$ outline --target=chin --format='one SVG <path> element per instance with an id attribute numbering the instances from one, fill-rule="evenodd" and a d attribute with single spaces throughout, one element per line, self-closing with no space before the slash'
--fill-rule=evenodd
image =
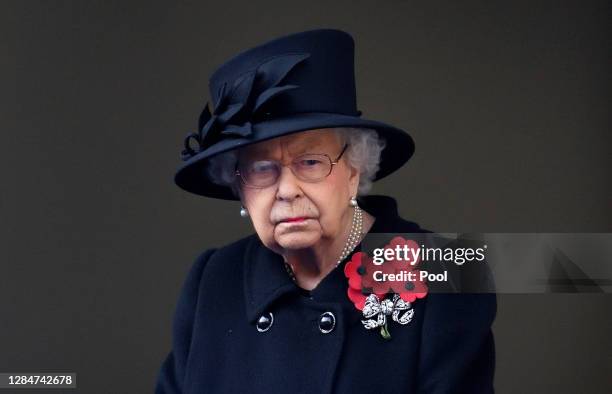
<path id="1" fill-rule="evenodd" d="M 276 240 L 277 244 L 284 249 L 295 250 L 307 248 L 314 246 L 320 239 L 320 235 L 308 234 L 293 233 L 289 234 L 284 234 L 277 237 Z"/>

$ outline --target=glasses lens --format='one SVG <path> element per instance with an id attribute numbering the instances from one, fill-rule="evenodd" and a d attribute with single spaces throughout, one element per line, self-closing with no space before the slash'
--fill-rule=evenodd
<path id="1" fill-rule="evenodd" d="M 331 162 L 328 156 L 316 154 L 309 154 L 298 157 L 293 163 L 293 172 L 300 178 L 307 181 L 316 181 L 324 178 L 331 172 Z"/>
<path id="2" fill-rule="evenodd" d="M 275 183 L 279 175 L 280 171 L 279 165 L 276 161 L 262 160 L 255 161 L 251 161 L 239 166 L 240 173 L 245 184 L 256 187 L 264 187 L 269 186 Z"/>

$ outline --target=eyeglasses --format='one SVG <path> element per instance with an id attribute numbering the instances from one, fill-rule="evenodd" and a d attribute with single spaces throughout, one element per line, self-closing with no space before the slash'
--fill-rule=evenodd
<path id="1" fill-rule="evenodd" d="M 326 154 L 306 154 L 296 157 L 289 165 L 292 172 L 297 178 L 303 181 L 312 183 L 320 181 L 330 175 L 335 164 L 337 164 L 348 146 L 348 144 L 343 147 L 339 155 L 334 161 Z M 235 175 L 240 177 L 245 186 L 255 188 L 263 188 L 271 186 L 275 184 L 280 176 L 283 164 L 275 160 L 253 160 L 239 163 L 238 163 Z"/>

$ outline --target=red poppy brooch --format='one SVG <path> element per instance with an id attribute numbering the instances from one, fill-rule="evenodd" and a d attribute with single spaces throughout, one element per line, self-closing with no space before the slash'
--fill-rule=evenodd
<path id="1" fill-rule="evenodd" d="M 380 335 L 387 340 L 391 338 L 388 327 L 388 320 L 390 319 L 401 325 L 406 325 L 412 320 L 414 313 L 411 303 L 426 296 L 428 290 L 424 280 L 421 280 L 419 271 L 416 267 L 420 261 L 419 254 L 404 253 L 403 258 L 399 258 L 395 251 L 417 250 L 419 246 L 415 241 L 402 238 L 398 236 L 394 238 L 382 249 L 382 253 L 376 253 L 374 258 L 363 252 L 356 252 L 344 268 L 344 273 L 348 280 L 348 296 L 358 310 L 362 311 L 363 317 L 362 323 L 367 330 L 380 327 Z"/>

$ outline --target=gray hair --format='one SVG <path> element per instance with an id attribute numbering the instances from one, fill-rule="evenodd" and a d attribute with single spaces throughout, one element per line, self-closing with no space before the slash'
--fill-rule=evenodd
<path id="1" fill-rule="evenodd" d="M 358 187 L 358 195 L 365 195 L 370 191 L 375 176 L 379 168 L 381 153 L 385 146 L 385 142 L 374 129 L 364 128 L 341 127 L 331 129 L 338 133 L 343 143 L 348 145 L 347 149 L 344 155 L 350 166 L 359 170 L 360 174 L 360 179 Z M 205 174 L 213 182 L 220 185 L 227 186 L 231 188 L 235 196 L 239 195 L 239 185 L 236 180 L 235 171 L 237 159 L 237 152 L 235 149 L 211 157 L 205 167 Z"/>

